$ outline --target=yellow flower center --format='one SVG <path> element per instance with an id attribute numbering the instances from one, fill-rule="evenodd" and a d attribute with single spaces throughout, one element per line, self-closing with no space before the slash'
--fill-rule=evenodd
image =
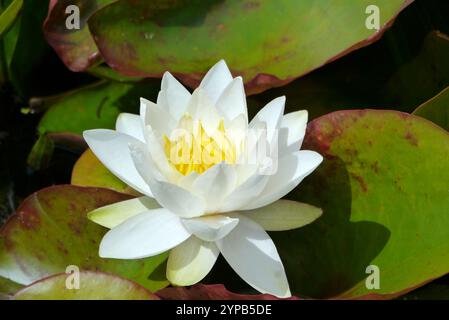
<path id="1" fill-rule="evenodd" d="M 170 139 L 164 134 L 164 148 L 165 154 L 170 164 L 182 174 L 186 176 L 194 171 L 200 174 L 216 164 L 223 162 L 234 164 L 236 163 L 236 145 L 227 137 L 223 118 L 219 123 L 217 128 L 208 134 L 205 129 L 201 121 L 194 121 L 190 115 L 186 114 L 180 120 L 177 130 L 174 131 Z"/>

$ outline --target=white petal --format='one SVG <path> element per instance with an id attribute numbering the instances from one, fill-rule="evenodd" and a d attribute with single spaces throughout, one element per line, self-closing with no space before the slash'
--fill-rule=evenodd
<path id="1" fill-rule="evenodd" d="M 116 203 L 106 206 L 99 208 L 88 213 L 88 218 L 94 222 L 110 229 L 115 227 L 130 218 L 134 216 L 143 212 L 158 208 L 160 207 L 158 203 L 153 199 L 148 197 L 140 197 Z"/>
<path id="2" fill-rule="evenodd" d="M 224 60 L 221 60 L 211 68 L 207 73 L 203 79 L 199 87 L 204 89 L 207 93 L 211 99 L 213 103 L 217 103 L 216 102 L 225 89 L 233 79 L 232 75 L 227 66 Z"/>
<path id="3" fill-rule="evenodd" d="M 170 114 L 169 110 L 163 109 L 158 105 L 150 101 L 141 98 L 141 114 L 145 115 L 144 121 L 145 127 L 150 126 L 155 133 L 159 140 L 164 135 L 169 136 L 176 125 L 176 121 Z M 146 111 L 142 111 L 142 107 L 144 110 Z"/>
<path id="4" fill-rule="evenodd" d="M 235 77 L 232 81 L 227 87 L 221 95 L 216 104 L 218 112 L 224 116 L 225 120 L 227 120 L 226 124 L 228 124 L 233 120 L 239 116 L 244 115 L 246 121 L 248 120 L 246 99 L 243 82 L 241 77 Z"/>
<path id="5" fill-rule="evenodd" d="M 169 72 L 165 72 L 162 79 L 161 91 L 158 97 L 157 104 L 167 104 L 169 112 L 177 122 L 185 112 L 188 103 L 191 95 L 187 89 L 177 80 Z"/>
<path id="6" fill-rule="evenodd" d="M 233 119 L 226 128 L 226 132 L 229 138 L 233 140 L 230 141 L 235 141 L 242 140 L 245 138 L 247 127 L 248 129 L 248 122 L 247 115 L 241 114 L 240 115 Z M 238 138 L 239 139 L 233 139 L 234 136 Z"/>
<path id="7" fill-rule="evenodd" d="M 190 172 L 187 176 L 183 176 L 177 181 L 177 185 L 187 190 L 193 190 L 193 184 L 200 175 L 200 174 L 195 171 Z M 197 194 L 196 192 L 193 193 Z"/>
<path id="8" fill-rule="evenodd" d="M 206 132 L 210 135 L 214 134 L 218 127 L 220 120 L 219 114 L 214 105 L 212 101 L 205 91 L 204 89 L 198 88 L 193 93 L 186 109 L 186 113 L 187 113 L 195 120 L 201 120 L 203 126 Z"/>
<path id="9" fill-rule="evenodd" d="M 104 236 L 100 245 L 100 256 L 104 258 L 127 259 L 139 259 L 160 254 L 176 246 L 190 237 L 191 234 L 186 230 L 177 216 L 166 209 L 162 208 L 145 212 L 135 216 L 127 220 L 123 223 L 112 229 Z"/>
<path id="10" fill-rule="evenodd" d="M 308 112 L 305 110 L 301 110 L 284 115 L 282 119 L 281 124 L 279 135 L 279 153 L 282 154 L 293 152 L 299 150 L 301 147 L 306 130 L 307 126 L 308 116 Z"/>
<path id="11" fill-rule="evenodd" d="M 175 213 L 181 217 L 188 218 L 200 216 L 205 213 L 205 205 L 204 200 L 194 195 L 190 192 L 176 185 L 166 182 L 157 181 L 153 181 L 151 185 L 154 190 L 155 199 L 164 207 L 170 210 Z"/>
<path id="12" fill-rule="evenodd" d="M 151 126 L 147 126 L 145 138 L 147 142 L 145 146 L 146 147 L 143 151 L 141 146 L 136 146 L 140 151 L 146 153 L 147 158 L 146 159 L 147 164 L 157 168 L 158 171 L 165 177 L 161 180 L 175 181 L 181 178 L 182 175 L 169 163 L 167 158 L 163 147 L 157 137 Z"/>
<path id="13" fill-rule="evenodd" d="M 136 168 L 151 188 L 155 198 L 161 206 L 182 217 L 188 218 L 202 215 L 205 211 L 205 204 L 202 198 L 199 198 L 189 191 L 169 182 L 163 181 L 148 168 L 148 158 L 141 148 L 136 148 L 132 145 L 131 152 Z"/>
<path id="14" fill-rule="evenodd" d="M 219 251 L 215 243 L 203 241 L 192 235 L 190 238 L 178 246 L 172 249 L 169 256 L 167 264 L 167 278 L 173 285 L 180 286 L 188 286 L 196 284 L 200 281 L 210 272 L 218 257 Z"/>
<path id="15" fill-rule="evenodd" d="M 117 131 L 131 136 L 143 142 L 144 138 L 143 131 L 144 133 L 142 118 L 141 120 L 140 116 L 128 113 L 121 113 L 118 117 L 116 123 L 116 129 Z"/>
<path id="16" fill-rule="evenodd" d="M 268 182 L 270 177 L 266 175 L 260 175 L 256 173 L 250 177 L 232 192 L 224 199 L 222 204 L 217 212 L 228 212 L 238 210 L 245 208 L 247 204 L 252 202 L 265 188 Z"/>
<path id="17" fill-rule="evenodd" d="M 106 167 L 116 176 L 134 189 L 148 196 L 153 197 L 150 188 L 137 171 L 132 160 L 128 145 L 131 143 L 140 143 L 140 141 L 127 135 L 110 130 L 99 129 L 97 130 L 92 130 L 84 131 L 83 135 L 87 143 L 93 152 Z"/>
<path id="18" fill-rule="evenodd" d="M 253 128 L 257 126 L 260 121 L 266 123 L 267 133 L 267 141 L 270 143 L 276 135 L 276 131 L 279 129 L 284 111 L 285 107 L 285 96 L 282 96 L 275 99 L 270 102 L 264 107 L 260 110 L 252 120 L 249 125 L 250 128 Z"/>
<path id="19" fill-rule="evenodd" d="M 284 268 L 276 248 L 273 242 L 267 233 L 256 223 L 245 217 L 240 216 L 240 221 L 236 228 L 226 237 L 216 242 L 225 259 L 239 276 L 254 288 L 262 293 L 268 293 L 283 298 L 291 296 Z"/>
<path id="20" fill-rule="evenodd" d="M 267 206 L 253 210 L 242 212 L 239 213 L 245 216 L 256 222 L 268 231 L 284 231 L 299 228 L 311 223 L 321 216 L 322 210 L 319 208 L 303 203 L 287 200 L 279 200 Z"/>
<path id="21" fill-rule="evenodd" d="M 271 176 L 263 192 L 258 196 L 256 200 L 241 209 L 243 210 L 254 209 L 265 206 L 279 199 L 287 194 L 292 190 L 307 176 L 314 171 L 317 166 L 322 162 L 323 158 L 321 155 L 313 151 L 301 150 L 303 151 L 297 151 L 291 154 L 287 155 L 280 159 L 278 164 L 277 173 Z"/>
<path id="22" fill-rule="evenodd" d="M 206 200 L 206 211 L 211 213 L 216 212 L 225 197 L 235 188 L 237 179 L 235 170 L 233 165 L 230 165 L 223 162 L 212 167 L 200 175 L 198 177 L 192 185 L 192 191 Z"/>
<path id="23" fill-rule="evenodd" d="M 216 241 L 226 236 L 238 225 L 239 219 L 235 217 L 232 217 L 220 215 L 211 215 L 197 218 L 187 219 L 183 219 L 181 220 L 184 225 L 188 231 L 204 241 Z"/>

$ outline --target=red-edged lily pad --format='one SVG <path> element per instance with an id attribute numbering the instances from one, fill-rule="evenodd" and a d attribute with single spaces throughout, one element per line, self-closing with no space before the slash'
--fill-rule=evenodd
<path id="1" fill-rule="evenodd" d="M 159 298 L 143 287 L 129 280 L 113 275 L 99 272 L 83 271 L 78 274 L 70 273 L 64 273 L 55 275 L 39 280 L 17 292 L 12 298 L 15 300 L 158 300 Z"/>
<path id="2" fill-rule="evenodd" d="M 313 297 L 366 298 L 391 298 L 405 293 L 449 272 L 449 245 L 447 238 L 449 227 L 449 133 L 425 119 L 407 114 L 393 111 L 357 110 L 335 112 L 315 120 L 309 125 L 304 148 L 316 150 L 325 156 L 325 162 L 289 196 L 323 208 L 323 216 L 313 224 L 291 232 L 271 233 L 286 267 L 292 291 Z M 379 270 L 379 288 L 367 287 L 365 281 L 373 273 L 366 268 L 371 265 L 377 266 Z"/>
<path id="3" fill-rule="evenodd" d="M 249 92 L 253 93 L 284 84 L 327 63 L 379 39 L 395 18 L 411 1 L 407 0 L 379 0 L 375 2 L 380 12 L 380 31 L 366 28 L 366 21 L 370 14 L 365 13 L 373 1 L 363 0 L 355 2 L 329 3 L 281 0 L 258 1 L 250 0 L 210 1 L 168 1 L 121 0 L 96 11 L 88 21 L 90 30 L 104 60 L 113 68 L 127 76 L 159 77 L 166 69 L 176 74 L 191 86 L 195 86 L 209 67 L 221 59 L 226 59 L 234 73 L 244 77 Z"/>
<path id="4" fill-rule="evenodd" d="M 145 259 L 135 260 L 120 260 L 100 258 L 98 254 L 99 244 L 103 236 L 107 230 L 87 219 L 87 213 L 98 207 L 129 199 L 131 196 L 100 188 L 85 188 L 67 185 L 52 187 L 40 191 L 27 198 L 0 231 L 0 276 L 11 280 L 19 284 L 26 285 L 50 275 L 65 272 L 68 266 L 75 265 L 82 271 L 86 270 L 112 273 L 125 278 L 131 279 L 148 289 L 154 291 L 165 287 L 168 283 L 165 277 L 165 269 L 163 263 L 168 255 L 164 254 Z"/>
<path id="5" fill-rule="evenodd" d="M 89 148 L 81 156 L 77 161 L 72 171 L 72 176 L 71 181 L 72 185 L 108 188 L 124 193 L 137 194 L 137 193 L 111 173 L 100 161 Z"/>

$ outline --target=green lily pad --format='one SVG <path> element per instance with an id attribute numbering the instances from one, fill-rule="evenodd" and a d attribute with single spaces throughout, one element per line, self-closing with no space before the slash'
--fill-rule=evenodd
<path id="1" fill-rule="evenodd" d="M 131 281 L 114 275 L 97 272 L 87 271 L 83 271 L 79 273 L 79 288 L 74 287 L 76 281 L 72 280 L 75 274 L 59 274 L 37 281 L 21 290 L 14 295 L 11 299 L 18 300 L 158 300 L 159 298 L 143 287 Z M 67 286 L 68 281 L 69 287 Z"/>
<path id="2" fill-rule="evenodd" d="M 416 109 L 413 114 L 423 117 L 435 123 L 445 129 L 449 131 L 449 87 L 448 87 L 436 96 L 423 104 Z"/>
<path id="3" fill-rule="evenodd" d="M 115 127 L 117 116 L 122 112 L 137 113 L 140 106 L 139 98 L 143 97 L 155 100 L 160 86 L 160 80 L 144 81 L 136 83 L 124 83 L 101 81 L 91 85 L 66 93 L 50 97 L 40 98 L 34 98 L 30 108 L 30 112 L 40 112 L 43 108 L 47 110 L 41 119 L 37 129 L 40 137 L 30 155 L 30 164 L 39 169 L 39 165 L 51 156 L 51 152 L 41 152 L 43 137 L 51 139 L 58 146 L 62 146 L 75 152 L 83 152 L 87 147 L 81 135 L 84 130 L 100 128 L 111 129 Z"/>
<path id="4" fill-rule="evenodd" d="M 132 89 L 132 85 L 106 82 L 100 82 L 60 96 L 54 100 L 38 125 L 38 130 L 40 134 L 51 132 L 68 132 L 81 135 L 84 130 L 95 128 L 113 128 L 117 117 L 120 112 L 120 108 L 119 99 L 126 95 Z M 138 100 L 134 102 L 137 110 Z"/>
<path id="5" fill-rule="evenodd" d="M 121 194 L 107 189 L 93 188 L 85 188 L 66 185 L 68 186 L 57 186 L 42 190 L 27 198 L 0 231 L 1 244 L 0 249 L 0 276 L 11 280 L 19 284 L 28 285 L 35 281 L 53 274 L 65 272 L 67 267 L 71 265 L 78 266 L 80 270 L 98 271 L 116 274 L 122 277 L 130 279 L 152 291 L 165 287 L 168 283 L 165 277 L 165 271 L 163 263 L 168 256 L 164 254 L 145 259 L 131 260 L 102 259 L 98 255 L 99 244 L 107 229 L 89 221 L 86 214 L 94 209 L 109 204 L 129 199 L 129 195 Z"/>
<path id="6" fill-rule="evenodd" d="M 259 92 L 271 87 L 283 85 L 304 74 L 359 48 L 378 40 L 395 18 L 412 1 L 404 0 L 379 0 L 375 2 L 380 11 L 380 31 L 371 30 L 366 27 L 366 21 L 369 15 L 365 13 L 368 7 L 374 3 L 370 0 L 350 1 L 324 4 L 318 1 L 296 1 L 280 0 L 257 1 L 251 0 L 207 1 L 168 1 L 163 0 L 149 1 L 122 0 L 107 6 L 95 12 L 88 21 L 89 27 L 104 60 L 112 67 L 121 73 L 130 76 L 158 77 L 166 70 L 173 72 L 191 86 L 195 86 L 208 68 L 221 59 L 225 59 L 234 72 L 244 77 L 249 93 Z"/>
<path id="7" fill-rule="evenodd" d="M 74 166 L 72 173 L 71 183 L 74 185 L 108 188 L 117 191 L 137 195 L 137 192 L 135 191 L 111 173 L 100 161 L 89 148 L 88 150 L 83 153 Z"/>
<path id="8" fill-rule="evenodd" d="M 46 39 L 63 61 L 68 68 L 75 72 L 84 70 L 101 60 L 101 56 L 98 54 L 98 50 L 90 33 L 86 22 L 93 13 L 106 5 L 117 0 L 51 0 L 49 10 L 43 28 Z M 70 29 L 66 27 L 67 18 L 72 23 L 69 15 L 65 10 L 72 5 L 78 6 L 79 10 L 80 29 Z M 69 14 L 75 14 L 71 10 Z"/>
<path id="9" fill-rule="evenodd" d="M 100 128 L 114 128 L 117 116 L 122 112 L 138 113 L 140 105 L 140 97 L 155 100 L 160 87 L 160 80 L 154 80 L 152 81 L 144 81 L 137 83 L 122 83 L 101 81 L 92 85 L 63 94 L 57 96 L 44 99 L 45 107 L 48 109 L 42 118 L 38 126 L 38 130 L 40 134 L 57 132 L 62 133 L 72 133 L 81 135 L 84 130 Z"/>
<path id="10" fill-rule="evenodd" d="M 323 208 L 323 216 L 311 225 L 297 230 L 271 234 L 284 263 L 293 294 L 313 297 L 366 298 L 394 298 L 449 272 L 449 244 L 446 239 L 449 228 L 449 159 L 449 133 L 422 118 L 394 111 L 355 110 L 335 112 L 317 119 L 309 124 L 304 148 L 319 151 L 325 158 L 323 164 L 288 197 Z M 371 273 L 366 271 L 369 265 L 378 266 L 380 274 L 380 287 L 368 289 L 365 282 Z"/>

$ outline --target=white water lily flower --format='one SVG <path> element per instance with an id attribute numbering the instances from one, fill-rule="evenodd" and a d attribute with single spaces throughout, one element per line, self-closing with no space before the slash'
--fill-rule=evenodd
<path id="1" fill-rule="evenodd" d="M 101 242 L 99 253 L 101 257 L 121 259 L 138 259 L 156 255 L 170 250 L 166 275 L 173 285 L 192 285 L 203 279 L 210 272 L 220 252 L 237 274 L 256 290 L 280 297 L 291 296 L 284 268 L 276 248 L 266 231 L 290 230 L 310 223 L 321 215 L 321 210 L 312 206 L 287 200 L 278 200 L 293 189 L 322 162 L 322 156 L 312 151 L 300 151 L 307 123 L 307 111 L 298 111 L 284 115 L 285 97 L 280 97 L 270 102 L 248 123 L 246 99 L 241 77 L 233 78 L 224 61 L 220 61 L 206 74 L 199 87 L 191 94 L 168 72 L 163 75 L 161 90 L 156 104 L 141 98 L 140 116 L 124 113 L 117 118 L 116 130 L 91 130 L 84 132 L 85 139 L 94 153 L 112 173 L 145 196 L 97 209 L 89 214 L 90 219 L 110 229 Z M 260 150 L 266 150 L 262 161 L 253 155 Z"/>

